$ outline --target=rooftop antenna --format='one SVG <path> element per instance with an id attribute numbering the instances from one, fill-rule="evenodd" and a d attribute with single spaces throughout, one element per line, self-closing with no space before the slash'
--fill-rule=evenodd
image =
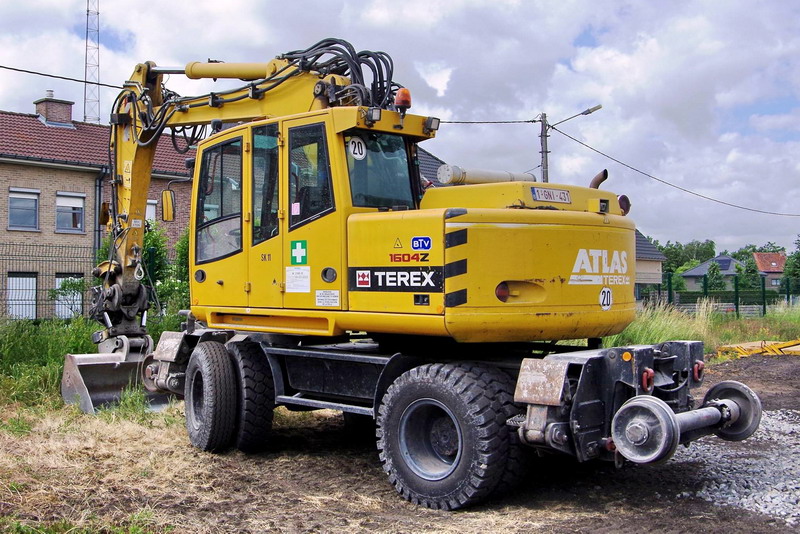
<path id="1" fill-rule="evenodd" d="M 84 122 L 100 124 L 99 111 L 99 0 L 87 0 L 86 38 L 85 43 L 84 108 Z"/>

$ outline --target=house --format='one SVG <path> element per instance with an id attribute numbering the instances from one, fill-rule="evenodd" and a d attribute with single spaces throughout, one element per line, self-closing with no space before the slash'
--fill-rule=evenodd
<path id="1" fill-rule="evenodd" d="M 709 267 L 713 261 L 718 264 L 721 273 L 726 284 L 726 289 L 730 289 L 734 286 L 732 280 L 737 274 L 737 264 L 741 269 L 745 269 L 745 264 L 727 255 L 718 255 L 718 256 L 701 264 L 696 267 L 685 272 L 681 275 L 686 282 L 687 290 L 692 291 L 702 291 L 704 277 L 708 272 Z"/>
<path id="2" fill-rule="evenodd" d="M 69 299 L 50 299 L 51 292 L 69 279 L 89 277 L 104 230 L 97 222 L 100 202 L 110 199 L 109 160 L 109 126 L 74 121 L 72 115 L 73 102 L 56 98 L 49 90 L 46 96 L 35 101 L 35 114 L 0 111 L 0 196 L 0 219 L 6 222 L 0 227 L 0 312 L 15 317 L 34 318 L 55 316 L 68 317 L 86 308 L 80 295 Z M 155 157 L 153 181 L 148 197 L 147 219 L 156 219 L 157 199 L 170 180 L 189 180 L 184 157 L 173 149 L 167 136 L 160 143 Z M 188 224 L 190 183 L 174 184 L 178 200 L 176 221 L 165 225 L 166 232 L 173 243 Z"/>
<path id="3" fill-rule="evenodd" d="M 774 289 L 780 288 L 787 257 L 782 253 L 753 253 L 753 257 L 760 275 L 766 278 L 766 287 Z"/>
<path id="4" fill-rule="evenodd" d="M 444 186 L 437 180 L 437 172 L 439 167 L 446 163 L 432 154 L 420 146 L 418 146 L 417 157 L 419 164 L 419 169 L 423 179 L 423 183 L 430 183 L 434 186 Z"/>
<path id="5" fill-rule="evenodd" d="M 657 285 L 662 283 L 662 265 L 667 259 L 650 240 L 637 229 L 635 246 L 636 248 L 636 276 L 634 290 L 636 300 L 641 300 L 644 288 L 649 285 Z"/>

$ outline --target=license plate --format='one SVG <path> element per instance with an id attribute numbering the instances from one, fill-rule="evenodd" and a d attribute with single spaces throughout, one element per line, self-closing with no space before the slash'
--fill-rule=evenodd
<path id="1" fill-rule="evenodd" d="M 541 201 L 571 204 L 571 199 L 570 192 L 567 190 L 545 188 L 531 187 L 532 195 L 534 200 Z"/>

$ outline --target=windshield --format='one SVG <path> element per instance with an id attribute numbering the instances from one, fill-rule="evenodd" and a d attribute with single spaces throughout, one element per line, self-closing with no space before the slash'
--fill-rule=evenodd
<path id="1" fill-rule="evenodd" d="M 414 209 L 415 205 L 413 196 L 406 143 L 401 135 L 361 130 L 353 130 L 345 135 L 350 183 L 353 206 L 395 209 Z"/>

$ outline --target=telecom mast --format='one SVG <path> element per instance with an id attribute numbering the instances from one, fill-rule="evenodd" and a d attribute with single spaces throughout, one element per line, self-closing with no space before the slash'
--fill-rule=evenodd
<path id="1" fill-rule="evenodd" d="M 87 0 L 87 10 L 85 52 L 84 122 L 100 123 L 99 109 L 99 0 Z"/>

